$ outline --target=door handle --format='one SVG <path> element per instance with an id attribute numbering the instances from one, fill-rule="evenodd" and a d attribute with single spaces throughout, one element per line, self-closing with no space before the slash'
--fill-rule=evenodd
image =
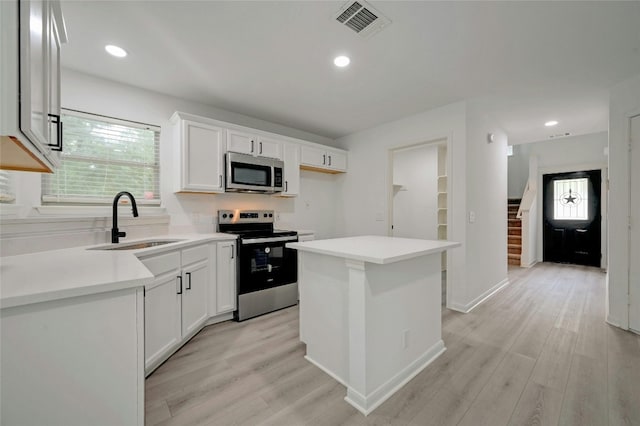
<path id="1" fill-rule="evenodd" d="M 285 192 L 288 192 L 288 181 L 285 181 Z"/>
<path id="2" fill-rule="evenodd" d="M 188 278 L 188 287 L 187 285 L 186 290 L 191 290 L 191 272 L 186 272 L 186 274 Z"/>
<path id="3" fill-rule="evenodd" d="M 179 282 L 179 292 L 178 290 L 177 294 L 181 294 L 183 293 L 182 284 L 182 276 L 177 276 L 177 278 Z"/>
<path id="4" fill-rule="evenodd" d="M 328 165 L 331 166 L 331 155 L 328 155 Z"/>
<path id="5" fill-rule="evenodd" d="M 259 142 L 259 154 L 262 154 L 263 151 L 262 146 L 262 142 Z"/>
<path id="6" fill-rule="evenodd" d="M 49 143 L 48 146 L 50 146 L 52 151 L 57 151 L 61 152 L 63 148 L 63 139 L 62 141 L 63 133 L 63 129 L 62 125 L 61 116 L 56 114 L 48 114 L 49 117 L 52 118 L 51 123 L 56 124 L 57 143 L 53 144 Z"/>
<path id="7" fill-rule="evenodd" d="M 326 165 L 326 154 L 323 154 L 323 165 Z"/>
<path id="8" fill-rule="evenodd" d="M 251 153 L 255 152 L 254 151 L 254 142 L 255 141 L 251 140 Z"/>

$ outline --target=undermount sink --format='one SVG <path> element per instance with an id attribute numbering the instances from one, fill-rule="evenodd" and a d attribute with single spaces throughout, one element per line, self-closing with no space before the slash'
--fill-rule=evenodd
<path id="1" fill-rule="evenodd" d="M 180 239 L 173 239 L 169 240 L 150 240 L 134 242 L 127 244 L 115 244 L 90 248 L 89 250 L 132 250 L 141 249 L 159 246 L 182 241 L 184 241 Z"/>

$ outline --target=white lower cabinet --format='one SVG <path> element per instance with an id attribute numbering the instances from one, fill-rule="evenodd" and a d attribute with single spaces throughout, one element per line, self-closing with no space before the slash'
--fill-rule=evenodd
<path id="1" fill-rule="evenodd" d="M 183 342 L 191 337 L 198 331 L 208 318 L 207 296 L 211 286 L 216 286 L 211 277 L 211 245 L 210 243 L 140 259 L 156 278 L 153 283 L 146 288 L 145 301 L 145 368 L 147 375 L 171 355 Z"/>
<path id="2" fill-rule="evenodd" d="M 143 286 L 135 288 L 1 309 L 0 323 L 2 339 L 0 361 L 1 380 L 0 425 L 63 425 L 67 426 L 106 425 L 144 425 L 143 304 Z"/>
<path id="3" fill-rule="evenodd" d="M 236 308 L 237 291 L 236 286 L 236 241 L 226 241 L 217 243 L 217 259 L 216 278 L 217 282 L 216 291 L 216 309 L 215 314 L 220 314 L 234 311 Z"/>

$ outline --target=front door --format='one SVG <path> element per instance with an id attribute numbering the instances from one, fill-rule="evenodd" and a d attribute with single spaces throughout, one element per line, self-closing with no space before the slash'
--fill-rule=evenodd
<path id="1" fill-rule="evenodd" d="M 600 266 L 601 260 L 601 208 L 600 204 L 601 184 L 601 171 L 597 170 L 543 175 L 543 223 L 543 233 L 544 261 L 594 266 Z"/>

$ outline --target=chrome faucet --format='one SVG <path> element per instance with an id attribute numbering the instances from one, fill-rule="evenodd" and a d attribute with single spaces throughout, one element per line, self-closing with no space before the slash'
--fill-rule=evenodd
<path id="1" fill-rule="evenodd" d="M 113 203 L 113 211 L 112 215 L 113 219 L 113 223 L 111 233 L 112 239 L 112 243 L 119 243 L 119 237 L 126 237 L 126 232 L 119 232 L 118 228 L 117 209 L 118 203 L 120 198 L 125 195 L 131 200 L 132 206 L 133 217 L 138 217 L 137 205 L 134 197 L 131 193 L 126 191 L 122 191 L 117 194 L 114 198 Z"/>

